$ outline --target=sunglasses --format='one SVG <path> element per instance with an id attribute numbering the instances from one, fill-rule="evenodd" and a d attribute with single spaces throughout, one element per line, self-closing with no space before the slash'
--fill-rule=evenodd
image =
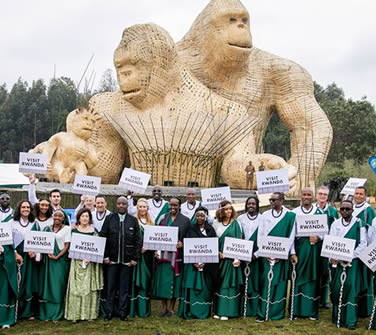
<path id="1" fill-rule="evenodd" d="M 346 207 L 342 207 L 341 206 L 340 211 L 350 211 L 354 209 Z"/>
<path id="2" fill-rule="evenodd" d="M 3 201 L 5 200 L 8 201 L 11 199 L 8 197 L 1 197 L 0 200 L 4 200 Z"/>

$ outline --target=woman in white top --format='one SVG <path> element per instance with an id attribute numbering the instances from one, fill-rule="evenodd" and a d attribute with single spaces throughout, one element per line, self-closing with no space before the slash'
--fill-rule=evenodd
<path id="1" fill-rule="evenodd" d="M 50 226 L 53 224 L 53 208 L 50 202 L 47 198 L 41 198 L 38 203 L 37 202 L 34 206 L 34 210 L 35 220 L 39 225 L 41 230 L 44 230 L 45 227 Z"/>
<path id="2" fill-rule="evenodd" d="M 69 269 L 70 263 L 68 257 L 68 250 L 70 245 L 71 235 L 71 227 L 64 225 L 64 212 L 58 208 L 53 215 L 53 224 L 44 228 L 44 231 L 49 232 L 53 232 L 55 235 L 55 240 L 54 253 L 46 255 L 43 258 L 41 273 L 40 308 L 40 319 L 46 321 L 57 321 L 63 318 L 64 314 L 64 301 L 68 279 Z"/>
<path id="3" fill-rule="evenodd" d="M 33 320 L 38 313 L 39 272 L 39 264 L 40 254 L 36 254 L 33 252 L 24 252 L 24 241 L 26 233 L 32 230 L 40 230 L 38 223 L 34 221 L 34 216 L 31 210 L 33 205 L 28 201 L 20 201 L 17 206 L 14 213 L 12 223 L 12 229 L 13 239 L 17 257 L 22 256 L 23 260 L 23 263 L 20 270 L 21 276 L 21 280 L 19 292 L 19 299 L 18 319 L 27 318 L 25 319 Z"/>

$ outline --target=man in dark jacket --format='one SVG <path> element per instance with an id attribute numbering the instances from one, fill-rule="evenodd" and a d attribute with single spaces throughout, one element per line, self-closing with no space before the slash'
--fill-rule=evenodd
<path id="1" fill-rule="evenodd" d="M 107 238 L 104 257 L 104 263 L 107 264 L 106 271 L 107 284 L 105 309 L 107 314 L 106 320 L 111 320 L 114 308 L 114 296 L 117 287 L 119 287 L 119 312 L 121 321 L 127 321 L 127 308 L 128 290 L 131 267 L 135 266 L 140 256 L 142 244 L 139 225 L 137 219 L 127 213 L 128 206 L 128 202 L 126 198 L 122 196 L 117 199 L 117 212 L 107 216 L 105 220 L 101 231 L 99 235 Z"/>

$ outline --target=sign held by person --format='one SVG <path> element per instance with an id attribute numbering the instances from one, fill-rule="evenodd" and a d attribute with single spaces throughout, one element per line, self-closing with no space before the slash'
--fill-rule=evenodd
<path id="1" fill-rule="evenodd" d="M 363 178 L 349 178 L 349 179 L 343 188 L 341 192 L 341 194 L 350 195 L 354 195 L 355 191 L 356 188 L 360 186 L 364 186 L 365 182 L 366 184 L 367 179 Z"/>
<path id="2" fill-rule="evenodd" d="M 40 174 L 45 175 L 47 172 L 47 164 L 48 156 L 43 154 L 34 153 L 30 153 L 20 152 L 19 155 L 19 172 L 23 173 Z"/>
<path id="3" fill-rule="evenodd" d="M 353 256 L 355 245 L 355 240 L 351 239 L 334 236 L 326 235 L 324 239 L 321 252 L 321 256 L 341 261 L 352 262 Z"/>
<path id="4" fill-rule="evenodd" d="M 13 238 L 12 231 L 12 227 L 10 222 L 2 222 L 4 223 L 0 223 L 0 245 L 9 245 L 13 244 Z"/>
<path id="5" fill-rule="evenodd" d="M 375 272 L 376 270 L 376 240 L 374 240 L 371 244 L 360 253 L 359 258 L 372 272 Z"/>
<path id="6" fill-rule="evenodd" d="M 69 252 L 69 258 L 81 260 L 87 260 L 91 262 L 99 263 L 103 263 L 104 254 L 106 242 L 106 238 L 103 237 L 87 235 L 78 233 L 73 233 L 71 239 L 70 247 Z"/>
<path id="7" fill-rule="evenodd" d="M 237 259 L 250 262 L 252 261 L 253 246 L 254 242 L 252 241 L 235 238 L 227 237 L 225 237 L 225 239 L 223 251 L 223 255 L 227 258 L 233 259 Z"/>
<path id="8" fill-rule="evenodd" d="M 218 237 L 212 237 L 210 238 L 184 238 L 184 244 L 183 242 L 184 250 L 184 263 L 219 263 L 218 248 Z"/>
<path id="9" fill-rule="evenodd" d="M 369 158 L 369 164 L 371 168 L 374 172 L 376 175 L 376 157 L 374 156 L 373 156 Z"/>
<path id="10" fill-rule="evenodd" d="M 296 215 L 296 221 L 297 235 L 295 235 L 299 237 L 316 236 L 322 236 L 322 237 L 328 233 L 327 214 L 319 214 L 317 215 Z"/>
<path id="11" fill-rule="evenodd" d="M 176 246 L 178 242 L 178 227 L 158 226 L 153 226 L 146 225 L 144 228 L 144 233 L 143 248 L 150 250 L 173 251 L 177 250 Z"/>
<path id="12" fill-rule="evenodd" d="M 31 231 L 25 232 L 24 243 L 24 252 L 28 252 L 30 251 L 35 253 L 48 254 L 54 254 L 55 233 L 51 232 Z"/>
<path id="13" fill-rule="evenodd" d="M 263 236 L 258 243 L 258 256 L 268 258 L 284 259 L 284 260 L 288 259 L 291 244 L 291 240 L 288 238 L 279 237 L 271 236 Z"/>
<path id="14" fill-rule="evenodd" d="M 124 188 L 130 191 L 141 194 L 144 194 L 148 185 L 151 175 L 146 173 L 135 170 L 128 168 L 124 168 L 119 183 L 119 187 Z"/>
<path id="15" fill-rule="evenodd" d="M 75 178 L 72 189 L 72 193 L 79 194 L 92 195 L 94 196 L 100 193 L 101 178 L 99 177 L 90 176 L 82 175 L 76 175 Z"/>
<path id="16" fill-rule="evenodd" d="M 201 191 L 202 205 L 205 207 L 209 210 L 214 210 L 218 209 L 220 202 L 224 200 L 232 201 L 230 187 L 226 186 L 226 187 L 203 189 Z"/>
<path id="17" fill-rule="evenodd" d="M 289 192 L 289 188 L 288 169 L 278 169 L 274 170 L 258 171 L 256 173 L 256 177 L 258 193 L 263 194 L 277 192 Z"/>

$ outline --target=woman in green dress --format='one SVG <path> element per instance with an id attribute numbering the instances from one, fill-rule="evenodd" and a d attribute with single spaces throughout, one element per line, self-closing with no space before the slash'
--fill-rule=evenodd
<path id="1" fill-rule="evenodd" d="M 103 277 L 102 264 L 91 262 L 87 260 L 80 260 L 72 259 L 70 267 L 68 286 L 66 295 L 65 316 L 66 319 L 76 322 L 78 320 L 93 320 L 98 317 L 99 305 L 99 296 L 100 292 L 103 288 Z M 77 214 L 76 228 L 72 229 L 72 233 L 82 234 L 92 236 L 97 235 L 93 226 L 92 215 L 91 211 L 87 208 L 82 208 Z"/>
<path id="2" fill-rule="evenodd" d="M 229 317 L 233 318 L 240 316 L 241 296 L 241 288 L 243 284 L 242 271 L 240 267 L 240 260 L 236 259 L 235 260 L 224 257 L 223 252 L 225 237 L 242 238 L 242 231 L 238 222 L 236 219 L 236 213 L 230 202 L 226 200 L 220 202 L 220 206 L 216 213 L 216 219 L 213 224 L 213 226 L 219 239 L 219 254 L 220 260 L 219 265 L 218 288 L 216 294 L 216 298 L 214 302 L 214 318 L 224 320 L 228 320 Z"/>
<path id="3" fill-rule="evenodd" d="M 25 319 L 34 320 L 38 313 L 38 300 L 39 286 L 40 264 L 40 259 L 41 255 L 33 252 L 24 252 L 24 240 L 26 232 L 33 230 L 39 231 L 40 229 L 38 223 L 34 221 L 34 216 L 31 211 L 32 207 L 31 203 L 28 201 L 20 201 L 16 208 L 11 222 L 14 245 L 16 249 L 16 257 L 22 256 L 23 262 L 20 270 L 21 274 L 21 279 L 18 300 L 18 319 Z"/>
<path id="4" fill-rule="evenodd" d="M 35 220 L 39 225 L 41 230 L 44 230 L 45 227 L 50 226 L 53 224 L 53 208 L 50 202 L 47 198 L 40 198 L 38 204 L 37 202 L 34 206 L 34 210 Z"/>
<path id="5" fill-rule="evenodd" d="M 45 227 L 43 231 L 55 233 L 55 245 L 53 254 L 44 255 L 41 269 L 40 292 L 40 320 L 47 321 L 52 321 L 56 322 L 64 317 L 64 305 L 69 269 L 68 248 L 69 250 L 71 235 L 71 227 L 64 225 L 64 212 L 58 208 L 53 215 L 53 225 Z"/>
<path id="6" fill-rule="evenodd" d="M 142 248 L 141 253 L 141 257 L 138 263 L 133 270 L 133 275 L 131 291 L 130 308 L 130 317 L 140 316 L 141 317 L 148 317 L 151 313 L 151 295 L 152 275 L 152 271 L 154 255 L 154 251 Z M 155 225 L 148 211 L 148 203 L 146 199 L 140 198 L 137 203 L 137 210 L 136 217 L 140 226 L 141 235 L 143 240 L 144 230 L 144 226 L 149 225 Z"/>
<path id="7" fill-rule="evenodd" d="M 218 264 L 211 264 L 198 263 L 194 264 L 185 264 L 182 287 L 182 298 L 179 307 L 179 316 L 185 319 L 191 319 L 196 318 L 201 319 L 205 319 L 209 317 L 211 313 L 211 308 L 213 300 L 213 292 L 214 284 L 218 271 Z M 204 207 L 199 206 L 195 211 L 194 219 L 195 223 L 191 225 L 186 236 L 188 238 L 202 238 L 217 237 L 214 228 L 207 222 L 208 210 Z"/>

